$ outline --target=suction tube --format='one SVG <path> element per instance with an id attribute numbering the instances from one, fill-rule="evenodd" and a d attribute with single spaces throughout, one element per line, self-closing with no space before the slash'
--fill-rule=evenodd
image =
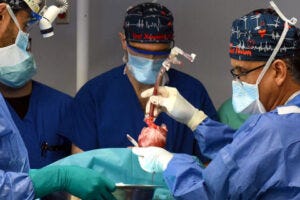
<path id="1" fill-rule="evenodd" d="M 52 23 L 56 18 L 58 15 L 67 11 L 69 5 L 67 1 L 68 0 L 56 0 L 60 6 L 58 7 L 54 5 L 51 6 L 47 8 L 44 8 L 42 12 L 42 18 L 39 23 L 40 31 L 44 38 L 50 37 L 54 35 Z"/>
<path id="2" fill-rule="evenodd" d="M 165 72 L 169 70 L 171 66 L 171 64 L 181 65 L 182 63 L 181 61 L 177 59 L 177 56 L 180 55 L 184 56 L 187 59 L 191 62 L 194 62 L 196 56 L 197 55 L 193 53 L 189 54 L 185 52 L 181 49 L 175 46 L 176 47 L 173 47 L 168 58 L 164 61 L 160 70 L 157 76 L 156 81 L 154 86 L 153 95 L 157 95 L 158 93 L 158 88 L 160 85 L 162 81 L 162 78 Z M 148 118 L 146 118 L 146 122 L 148 125 L 148 126 L 153 124 L 154 122 L 154 111 L 155 105 L 151 103 L 150 106 L 150 110 Z"/>

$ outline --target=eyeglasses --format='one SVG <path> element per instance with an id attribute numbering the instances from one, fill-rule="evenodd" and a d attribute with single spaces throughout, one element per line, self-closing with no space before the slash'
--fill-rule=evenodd
<path id="1" fill-rule="evenodd" d="M 30 18 L 28 22 L 26 22 L 30 25 L 36 23 L 42 19 L 42 16 L 37 13 L 36 13 L 32 11 L 31 10 L 30 17 Z"/>
<path id="2" fill-rule="evenodd" d="M 265 66 L 265 64 L 258 66 L 252 69 L 246 71 L 246 70 L 241 67 L 236 67 L 230 70 L 230 72 L 233 78 L 236 79 L 240 79 L 241 76 L 244 76 L 250 73 L 251 72 L 252 72 Z"/>
<path id="3" fill-rule="evenodd" d="M 137 48 L 132 46 L 127 42 L 127 47 L 131 50 L 137 53 L 148 55 L 162 56 L 166 56 L 170 54 L 171 48 L 166 50 L 160 51 L 151 51 Z"/>
<path id="4" fill-rule="evenodd" d="M 30 17 L 28 21 L 27 22 L 27 29 L 30 30 L 31 30 L 33 26 L 37 24 L 42 18 L 42 16 L 37 13 L 36 13 L 32 11 L 30 13 Z"/>

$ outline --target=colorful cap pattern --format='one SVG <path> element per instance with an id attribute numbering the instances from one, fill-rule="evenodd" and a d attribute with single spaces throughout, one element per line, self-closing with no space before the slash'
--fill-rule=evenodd
<path id="1" fill-rule="evenodd" d="M 232 25 L 230 41 L 230 49 L 229 53 L 231 58 L 239 60 L 248 60 L 263 61 L 267 61 L 277 44 L 283 31 L 285 22 L 280 18 L 274 10 L 270 9 L 260 9 L 251 12 L 248 14 L 234 21 Z M 299 29 L 294 26 L 289 26 L 289 29 L 285 38 L 275 58 L 287 57 L 285 56 L 293 55 L 295 51 L 300 49 L 299 33 Z"/>
<path id="2" fill-rule="evenodd" d="M 172 42 L 174 37 L 173 34 L 173 17 L 171 12 L 167 8 L 162 5 L 155 3 L 142 3 L 128 9 L 126 13 L 124 24 L 123 26 L 126 38 L 127 41 L 143 43 L 168 43 Z"/>
<path id="3" fill-rule="evenodd" d="M 41 0 L 0 0 L 0 3 L 6 3 L 10 5 L 12 9 L 21 9 L 28 8 L 28 7 L 34 12 L 38 13 L 40 8 L 39 5 L 41 2 Z"/>

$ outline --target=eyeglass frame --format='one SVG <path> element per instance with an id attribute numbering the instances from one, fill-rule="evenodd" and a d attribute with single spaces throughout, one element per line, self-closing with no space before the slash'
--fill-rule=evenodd
<path id="1" fill-rule="evenodd" d="M 254 68 L 244 72 L 238 73 L 240 74 L 235 74 L 234 71 L 236 68 L 236 67 L 230 70 L 230 72 L 233 78 L 236 79 L 240 79 L 241 76 L 245 76 L 251 72 L 252 72 L 265 66 L 267 64 L 265 63 L 263 64 L 258 66 Z"/>

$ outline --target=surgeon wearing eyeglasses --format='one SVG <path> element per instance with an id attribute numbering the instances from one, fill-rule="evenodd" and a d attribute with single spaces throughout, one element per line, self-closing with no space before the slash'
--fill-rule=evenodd
<path id="1" fill-rule="evenodd" d="M 63 133 L 70 132 L 66 135 L 75 145 L 74 151 L 82 150 L 85 151 L 100 148 L 123 147 L 133 146 L 126 137 L 127 133 L 137 140 L 142 128 L 146 126 L 144 119 L 147 99 L 141 98 L 140 93 L 146 89 L 153 87 L 158 73 L 162 66 L 162 62 L 168 57 L 171 49 L 174 45 L 173 24 L 173 14 L 164 6 L 157 3 L 142 3 L 134 6 L 127 10 L 123 26 L 124 32 L 119 34 L 124 54 L 124 64 L 98 76 L 86 83 L 80 90 L 75 97 L 71 115 L 66 118 L 74 120 L 69 127 L 62 131 Z M 212 119 L 217 119 L 217 113 L 207 92 L 202 83 L 190 76 L 177 70 L 171 68 L 163 77 L 162 84 L 177 88 L 194 106 L 205 111 Z M 166 149 L 173 152 L 185 153 L 201 157 L 198 146 L 191 132 L 188 127 L 163 114 L 156 119 L 157 124 L 165 123 L 168 128 L 168 133 L 166 145 Z"/>
<path id="2" fill-rule="evenodd" d="M 230 53 L 233 79 L 232 84 L 233 93 L 232 97 L 234 109 L 238 112 L 254 114 L 236 131 L 209 118 L 203 111 L 197 109 L 181 96 L 176 88 L 166 87 L 160 87 L 158 96 L 152 96 L 152 88 L 142 93 L 143 97 L 150 97 L 150 102 L 159 106 L 157 113 L 163 111 L 175 119 L 189 126 L 198 142 L 202 152 L 212 160 L 206 168 L 194 157 L 184 154 L 172 153 L 157 147 L 147 147 L 141 148 L 135 147 L 131 150 L 139 156 L 139 161 L 142 168 L 149 172 L 163 172 L 164 179 L 175 198 L 192 200 L 197 199 L 209 200 L 230 199 L 300 199 L 300 136 L 299 132 L 300 128 L 300 44 L 299 29 L 294 26 L 296 22 L 295 18 L 287 19 L 272 1 L 271 4 L 275 9 L 261 9 L 253 11 L 233 22 L 230 40 Z M 271 37 L 278 34 L 280 38 Z"/>

